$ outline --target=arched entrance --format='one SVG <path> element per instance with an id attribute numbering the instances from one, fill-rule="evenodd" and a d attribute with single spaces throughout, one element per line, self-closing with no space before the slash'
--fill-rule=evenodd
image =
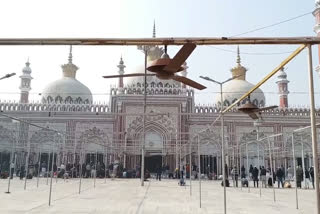
<path id="1" fill-rule="evenodd" d="M 145 148 L 146 152 L 145 161 L 145 169 L 152 173 L 155 173 L 157 169 L 157 168 L 162 166 L 162 161 L 163 141 L 163 136 L 162 136 L 157 132 L 153 131 L 149 131 L 146 133 L 145 142 Z"/>

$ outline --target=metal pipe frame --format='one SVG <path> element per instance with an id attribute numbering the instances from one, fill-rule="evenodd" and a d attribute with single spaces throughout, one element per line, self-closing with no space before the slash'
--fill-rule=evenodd
<path id="1" fill-rule="evenodd" d="M 0 45 L 68 45 L 96 46 L 112 46 L 116 45 L 120 46 L 163 45 L 183 45 L 189 43 L 193 43 L 197 45 L 228 45 L 249 44 L 253 45 L 272 44 L 292 45 L 307 44 L 320 44 L 320 38 L 316 37 L 312 37 L 308 36 L 309 37 L 188 37 L 154 38 L 8 38 L 0 38 Z"/>

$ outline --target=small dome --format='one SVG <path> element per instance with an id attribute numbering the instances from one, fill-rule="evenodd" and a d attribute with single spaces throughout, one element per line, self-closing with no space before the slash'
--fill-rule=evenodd
<path id="1" fill-rule="evenodd" d="M 29 61 L 28 61 L 25 63 L 26 65 L 22 70 L 23 73 L 26 74 L 31 74 L 32 70 L 31 70 Z"/>
<path id="2" fill-rule="evenodd" d="M 276 76 L 280 79 L 286 79 L 287 77 L 287 75 L 285 71 L 284 70 L 280 70 L 278 73 L 278 76 Z"/>
<path id="3" fill-rule="evenodd" d="M 83 84 L 74 78 L 68 77 L 64 77 L 51 83 L 43 90 L 42 97 L 42 102 L 47 103 L 47 102 L 68 103 L 92 103 L 92 94 L 88 87 L 87 87 Z"/>
<path id="4" fill-rule="evenodd" d="M 223 92 L 223 98 L 225 106 L 231 105 L 234 102 L 241 97 L 245 93 L 255 86 L 245 80 L 234 79 L 229 82 L 225 83 L 222 90 Z M 260 107 L 265 105 L 265 98 L 264 94 L 262 90 L 258 88 L 252 94 L 251 92 L 250 98 L 251 102 L 255 104 Z M 220 97 L 220 93 L 216 98 L 216 103 L 220 105 L 221 98 Z M 244 99 L 241 103 L 245 103 L 249 100 L 248 99 Z"/>

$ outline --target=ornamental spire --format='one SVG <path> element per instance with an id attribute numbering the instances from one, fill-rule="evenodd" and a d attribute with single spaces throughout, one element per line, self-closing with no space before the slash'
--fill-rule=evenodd
<path id="1" fill-rule="evenodd" d="M 75 65 L 73 64 L 72 59 L 73 59 L 72 52 L 72 47 L 70 44 L 70 49 L 68 59 L 68 63 L 63 65 L 62 64 L 63 76 L 66 77 L 75 78 L 76 76 L 76 72 L 79 68 Z"/>
<path id="2" fill-rule="evenodd" d="M 153 29 L 153 33 L 152 37 L 155 38 L 156 38 L 156 30 L 155 21 L 154 19 Z"/>
<path id="3" fill-rule="evenodd" d="M 236 61 L 237 65 L 233 68 L 231 69 L 232 75 L 232 77 L 238 80 L 245 80 L 245 76 L 247 69 L 241 65 L 240 50 L 239 46 L 237 46 L 237 59 Z"/>
<path id="4" fill-rule="evenodd" d="M 70 45 L 70 48 L 68 60 L 69 64 L 72 64 L 72 45 Z"/>
<path id="5" fill-rule="evenodd" d="M 237 61 L 236 61 L 239 66 L 241 63 L 240 53 L 239 44 L 237 47 Z"/>

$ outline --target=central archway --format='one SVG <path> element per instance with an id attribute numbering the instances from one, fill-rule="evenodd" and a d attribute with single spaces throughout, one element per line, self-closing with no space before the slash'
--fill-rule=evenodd
<path id="1" fill-rule="evenodd" d="M 146 133 L 145 144 L 146 153 L 145 162 L 145 168 L 150 172 L 154 173 L 156 172 L 158 168 L 162 166 L 162 159 L 163 147 L 164 143 L 163 140 L 164 140 L 162 135 L 155 131 L 151 130 Z"/>

